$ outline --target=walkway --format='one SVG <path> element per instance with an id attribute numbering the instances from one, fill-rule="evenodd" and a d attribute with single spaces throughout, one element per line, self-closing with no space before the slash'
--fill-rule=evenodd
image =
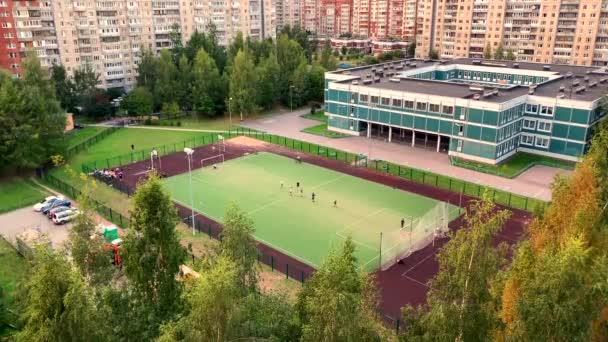
<path id="1" fill-rule="evenodd" d="M 302 129 L 319 123 L 316 121 L 303 118 L 300 116 L 308 112 L 308 108 L 290 113 L 264 117 L 259 119 L 243 121 L 242 126 L 271 133 L 335 148 L 353 153 L 362 153 L 370 156 L 370 159 L 378 159 L 461 179 L 521 195 L 548 201 L 551 197 L 550 185 L 557 174 L 569 174 L 569 171 L 543 166 L 535 166 L 514 179 L 508 179 L 475 171 L 452 166 L 447 154 L 437 152 L 407 145 L 386 142 L 378 140 L 370 140 L 364 137 L 352 137 L 333 139 L 301 132 Z"/>

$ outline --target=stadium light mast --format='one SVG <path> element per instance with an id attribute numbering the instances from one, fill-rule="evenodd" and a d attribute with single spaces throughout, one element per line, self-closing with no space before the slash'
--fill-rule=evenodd
<path id="1" fill-rule="evenodd" d="M 151 152 L 152 167 L 153 169 L 153 161 L 154 157 L 158 158 L 159 167 L 159 171 L 162 171 L 162 166 L 161 159 L 157 150 L 155 149 L 154 148 Z"/>
<path id="2" fill-rule="evenodd" d="M 232 97 L 229 97 L 229 131 L 232 125 L 232 121 L 231 117 L 232 113 L 231 107 L 231 103 L 233 99 Z"/>
<path id="3" fill-rule="evenodd" d="M 194 209 L 194 204 L 193 195 L 192 180 L 191 163 L 194 150 L 186 147 L 183 151 L 186 153 L 188 161 L 189 178 L 190 186 L 191 211 L 192 228 L 192 232 L 194 236 L 195 234 L 195 230 Z"/>

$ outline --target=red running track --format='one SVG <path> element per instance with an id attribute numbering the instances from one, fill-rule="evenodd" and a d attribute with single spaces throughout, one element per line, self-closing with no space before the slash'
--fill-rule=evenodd
<path id="1" fill-rule="evenodd" d="M 446 243 L 448 239 L 441 239 L 410 256 L 401 264 L 397 264 L 385 271 L 375 272 L 380 295 L 379 308 L 386 321 L 394 321 L 400 317 L 400 308 L 408 304 L 417 305 L 425 303 L 429 288 L 427 284 L 438 271 L 438 264 L 435 256 L 438 249 Z M 239 137 L 225 141 L 224 160 L 236 159 L 246 153 L 269 152 L 292 158 L 300 157 L 302 161 L 308 163 L 435 199 L 456 204 L 462 199 L 462 207 L 467 207 L 474 198 L 445 190 L 422 184 L 366 168 L 358 167 L 339 161 L 288 149 L 284 147 L 245 137 Z M 272 263 L 276 269 L 284 273 L 288 272 L 290 277 L 300 280 L 306 279 L 314 272 L 313 268 L 260 243 L 257 245 L 262 254 L 262 261 L 269 265 Z M 531 218 L 530 214 L 521 210 L 498 206 L 499 209 L 509 209 L 513 213 L 496 239 L 495 244 L 505 241 L 512 244 L 520 239 L 527 224 Z M 128 193 L 132 193 L 138 182 L 146 177 L 149 161 L 142 161 L 123 166 L 124 176 L 123 181 L 117 181 L 114 186 Z M 183 152 L 162 156 L 162 167 L 161 174 L 168 177 L 188 172 L 187 158 Z M 221 224 L 199 214 L 196 219 L 197 229 L 217 238 L 221 231 Z M 217 155 L 218 151 L 214 145 L 208 145 L 194 149 L 192 169 L 200 168 L 200 159 Z M 180 217 L 189 219 L 190 209 L 176 204 Z M 450 222 L 450 229 L 459 229 L 463 224 L 462 217 Z"/>

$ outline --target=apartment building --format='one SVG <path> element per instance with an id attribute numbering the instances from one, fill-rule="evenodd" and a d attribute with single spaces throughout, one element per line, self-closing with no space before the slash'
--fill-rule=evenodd
<path id="1" fill-rule="evenodd" d="M 276 30 L 280 31 L 283 27 L 288 26 L 292 27 L 296 26 L 300 26 L 301 20 L 302 0 L 275 0 L 274 3 Z"/>
<path id="2" fill-rule="evenodd" d="M 101 86 L 105 88 L 120 87 L 129 90 L 135 85 L 137 66 L 144 50 L 151 50 L 158 53 L 161 49 L 172 47 L 171 31 L 178 27 L 184 44 L 196 30 L 204 31 L 212 21 L 217 27 L 220 43 L 228 44 L 238 31 L 255 40 L 275 36 L 275 14 L 271 0 L 236 0 L 225 2 L 206 0 L 185 1 L 167 0 L 0 0 L 0 67 L 8 70 L 16 77 L 22 72 L 21 65 L 26 52 L 33 51 L 40 59 L 43 66 L 48 67 L 61 62 L 71 76 L 80 67 L 88 65 L 100 76 Z"/>
<path id="3" fill-rule="evenodd" d="M 417 5 L 418 1 L 414 0 L 353 0 L 353 18 L 352 31 L 353 35 L 358 36 L 380 39 L 387 38 L 399 38 L 408 41 L 414 41 L 416 33 Z"/>
<path id="4" fill-rule="evenodd" d="M 452 0 L 421 0 L 418 7 L 417 20 L 418 24 L 417 57 L 427 57 L 431 49 L 435 50 L 441 58 L 482 57 L 487 45 L 494 52 L 501 44 L 505 52 L 511 50 L 518 61 L 527 62 L 584 65 L 606 65 L 608 61 L 608 3 L 597 0 Z"/>
<path id="5" fill-rule="evenodd" d="M 16 76 L 22 72 L 22 61 L 27 53 L 33 53 L 38 56 L 43 66 L 48 67 L 59 62 L 59 52 L 56 32 L 51 5 L 51 1 L 14 1 L 2 0 L 0 4 L 0 65 Z"/>
<path id="6" fill-rule="evenodd" d="M 563 65 L 506 61 L 500 64 L 468 58 L 459 58 L 440 63 L 434 61 L 413 59 L 342 70 L 326 73 L 325 106 L 329 130 L 346 134 L 380 138 L 390 143 L 410 144 L 464 159 L 491 164 L 497 164 L 519 152 L 525 152 L 567 160 L 576 161 L 586 151 L 596 126 L 607 117 L 601 107 L 601 100 L 608 89 L 608 72 L 602 67 Z"/>
<path id="7" fill-rule="evenodd" d="M 323 37 L 336 37 L 344 34 L 351 33 L 352 29 L 353 0 L 320 0 L 318 11 L 318 26 L 316 30 L 317 35 Z"/>

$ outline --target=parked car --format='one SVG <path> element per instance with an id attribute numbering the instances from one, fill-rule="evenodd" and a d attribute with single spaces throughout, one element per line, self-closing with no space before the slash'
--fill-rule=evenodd
<path id="1" fill-rule="evenodd" d="M 56 207 L 48 211 L 48 218 L 51 219 L 53 218 L 55 214 L 71 209 L 67 206 L 59 206 L 61 207 Z"/>
<path id="2" fill-rule="evenodd" d="M 55 201 L 63 198 L 56 196 L 49 196 L 42 200 L 38 203 L 33 206 L 34 211 L 40 212 L 42 209 L 42 208 L 51 204 Z"/>
<path id="3" fill-rule="evenodd" d="M 73 208 L 68 210 L 57 213 L 53 219 L 53 222 L 58 225 L 68 223 L 78 215 L 81 213 L 78 209 Z"/>
<path id="4" fill-rule="evenodd" d="M 42 207 L 41 211 L 44 215 L 48 215 L 48 212 L 52 209 L 56 207 L 63 206 L 71 206 L 71 202 L 69 200 L 63 199 L 58 199 L 47 205 Z"/>

